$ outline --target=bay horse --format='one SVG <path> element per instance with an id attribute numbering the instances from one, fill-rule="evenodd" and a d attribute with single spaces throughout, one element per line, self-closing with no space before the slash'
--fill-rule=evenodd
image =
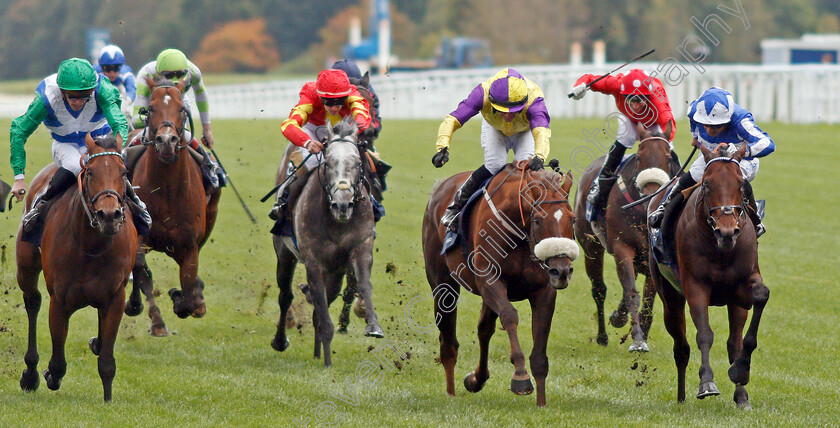
<path id="1" fill-rule="evenodd" d="M 38 277 L 42 269 L 50 298 L 49 323 L 52 340 L 52 355 L 44 377 L 49 389 L 57 390 L 66 371 L 65 348 L 69 318 L 77 310 L 87 306 L 97 307 L 99 315 L 98 335 L 90 340 L 89 347 L 98 358 L 98 370 L 103 386 L 105 402 L 112 399 L 112 384 L 116 370 L 114 347 L 124 308 L 126 284 L 134 262 L 137 245 L 137 233 L 131 215 L 125 214 L 126 169 L 114 136 L 100 137 L 95 140 L 86 136 L 87 155 L 82 158 L 82 170 L 78 177 L 78 186 L 60 196 L 46 217 L 40 247 L 22 240 L 19 229 L 16 246 L 17 280 L 23 294 L 29 329 L 27 351 L 25 357 L 26 368 L 21 376 L 20 385 L 24 391 L 35 391 L 39 384 L 37 366 L 39 359 L 36 336 L 37 318 L 41 303 L 41 294 L 38 288 Z M 56 164 L 49 164 L 36 176 L 26 202 L 26 208 L 30 210 L 37 191 L 44 189 L 57 169 Z"/>
<path id="2" fill-rule="evenodd" d="M 169 332 L 154 299 L 152 273 L 145 260 L 145 253 L 151 250 L 164 252 L 178 263 L 180 272 L 180 289 L 173 288 L 168 291 L 173 303 L 173 311 L 180 318 L 205 316 L 206 308 L 203 295 L 204 283 L 198 275 L 199 251 L 208 238 L 215 224 L 221 191 L 217 190 L 207 200 L 199 165 L 187 151 L 189 143 L 185 127 L 188 114 L 182 99 L 185 82 L 173 83 L 165 79 L 148 80 L 150 93 L 147 134 L 142 144 L 152 146 L 155 150 L 145 150 L 132 170 L 132 184 L 139 187 L 135 193 L 146 203 L 154 222 L 148 235 L 141 238 L 136 261 L 133 271 L 134 285 L 126 306 L 126 315 L 135 316 L 142 312 L 143 304 L 140 298 L 140 290 L 144 294 L 149 305 L 148 314 L 152 323 L 150 333 L 154 336 L 166 336 Z M 132 132 L 143 132 L 141 128 Z"/>
<path id="3" fill-rule="evenodd" d="M 649 245 L 646 213 L 643 204 L 624 211 L 621 206 L 639 199 L 656 191 L 676 174 L 678 167 L 672 163 L 670 145 L 663 133 L 647 130 L 639 124 L 637 128 L 640 139 L 638 151 L 624 162 L 617 173 L 618 179 L 610 192 L 604 216 L 592 222 L 583 220 L 575 223 L 575 234 L 585 254 L 585 268 L 592 285 L 592 295 L 596 304 L 598 328 L 596 342 L 604 347 L 609 343 L 605 327 L 604 305 L 607 289 L 604 279 L 604 251 L 614 257 L 619 280 L 622 286 L 622 298 L 617 308 L 609 318 L 610 324 L 617 328 L 625 326 L 630 314 L 632 342 L 628 351 L 647 352 L 649 348 L 646 341 L 651 324 L 653 305 L 656 291 L 650 276 L 648 262 L 648 251 Z M 593 181 L 598 175 L 606 157 L 602 156 L 591 163 L 582 176 L 575 199 L 575 213 L 578 218 L 584 219 L 586 210 L 586 199 Z M 636 278 L 640 273 L 646 277 L 643 290 L 641 312 L 639 294 L 636 288 Z"/>
<path id="4" fill-rule="evenodd" d="M 685 331 L 685 305 L 687 301 L 697 332 L 696 341 L 701 353 L 699 398 L 720 395 L 709 360 L 709 353 L 714 336 L 709 323 L 708 306 L 727 306 L 729 325 L 727 345 L 730 367 L 727 374 L 735 385 L 734 400 L 739 408 L 750 408 L 749 399 L 745 386 L 749 382 L 752 351 L 757 347 L 757 334 L 763 310 L 769 298 L 769 289 L 764 283 L 760 272 L 755 231 L 746 210 L 743 192 L 744 180 L 739 164 L 746 152 L 745 144 L 731 157 L 720 156 L 718 149 L 711 151 L 701 145 L 700 149 L 706 162 L 706 168 L 697 189 L 687 198 L 684 210 L 672 221 L 666 218 L 662 226 L 674 225 L 673 244 L 676 254 L 676 270 L 665 264 L 657 264 L 651 251 L 651 273 L 664 306 L 665 327 L 674 340 L 673 354 L 677 368 L 678 380 L 677 401 L 685 401 L 685 371 L 691 354 Z M 751 307 L 753 312 L 746 335 L 741 337 Z M 662 195 L 658 195 L 651 203 L 648 210 L 655 210 Z"/>
<path id="5" fill-rule="evenodd" d="M 373 259 L 373 212 L 367 188 L 362 183 L 362 161 L 358 147 L 357 128 L 352 119 L 348 118 L 327 129 L 327 143 L 324 152 L 325 162 L 317 168 L 307 182 L 293 208 L 293 226 L 296 243 L 291 238 L 272 235 L 277 259 L 277 281 L 280 289 L 279 298 L 280 315 L 276 333 L 271 342 L 272 348 L 282 352 L 288 348 L 289 342 L 286 332 L 287 313 L 293 297 L 291 283 L 298 260 L 305 265 L 310 298 L 313 305 L 313 322 L 315 329 L 314 357 L 319 358 L 323 346 L 325 368 L 331 365 L 330 345 L 334 334 L 334 327 L 328 311 L 329 304 L 333 302 L 341 290 L 342 280 L 347 274 L 353 276 L 366 307 L 366 336 L 384 337 L 373 306 L 370 276 Z"/>
<path id="6" fill-rule="evenodd" d="M 440 359 L 444 367 L 447 393 L 454 397 L 454 370 L 458 354 L 459 343 L 456 336 L 457 305 L 461 287 L 483 298 L 478 324 L 480 355 L 478 365 L 464 380 L 465 389 L 474 393 L 481 390 L 490 375 L 487 362 L 489 342 L 496 329 L 496 319 L 499 318 L 510 342 L 510 359 L 515 368 L 510 388 L 516 395 L 529 394 L 534 390 L 517 334 L 519 316 L 511 301 L 529 300 L 532 313 L 532 332 L 534 344 L 530 357 L 530 366 L 537 383 L 537 406 L 546 405 L 545 380 L 548 372 L 547 343 L 554 311 L 556 291 L 567 287 L 573 271 L 571 264 L 580 251 L 573 239 L 574 214 L 568 202 L 568 194 L 574 180 L 570 174 L 547 170 L 535 172 L 527 170 L 527 160 L 517 165 L 509 164 L 490 180 L 483 198 L 479 198 L 469 217 L 462 220 L 467 235 L 460 249 L 455 247 L 441 256 L 447 228 L 439 222 L 455 192 L 471 173 L 465 172 L 455 175 L 436 185 L 426 208 L 422 229 L 426 275 L 434 297 L 435 320 L 440 333 Z"/>

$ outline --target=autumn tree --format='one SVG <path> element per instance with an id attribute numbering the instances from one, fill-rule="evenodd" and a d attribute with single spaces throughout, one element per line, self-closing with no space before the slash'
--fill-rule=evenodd
<path id="1" fill-rule="evenodd" d="M 266 26 L 265 20 L 261 18 L 246 20 L 240 20 L 229 22 L 207 35 L 201 43 L 200 51 L 194 56 L 193 61 L 203 70 L 214 72 L 263 72 L 275 67 L 279 64 L 280 58 L 272 38 L 265 32 Z"/>

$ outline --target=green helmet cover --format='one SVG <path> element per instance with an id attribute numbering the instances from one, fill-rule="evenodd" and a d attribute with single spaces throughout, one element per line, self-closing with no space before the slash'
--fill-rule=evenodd
<path id="1" fill-rule="evenodd" d="M 163 51 L 158 55 L 156 62 L 156 72 L 173 71 L 185 70 L 188 68 L 186 55 L 179 50 L 170 48 Z"/>
<path id="2" fill-rule="evenodd" d="M 89 90 L 95 88 L 98 80 L 97 74 L 90 62 L 84 59 L 78 58 L 71 58 L 62 62 L 58 68 L 57 83 L 61 90 L 78 91 Z"/>

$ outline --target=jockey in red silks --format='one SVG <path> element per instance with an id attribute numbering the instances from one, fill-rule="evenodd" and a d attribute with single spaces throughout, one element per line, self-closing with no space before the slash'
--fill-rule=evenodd
<path id="1" fill-rule="evenodd" d="M 366 135 L 372 131 L 370 108 L 367 102 L 359 93 L 355 86 L 351 84 L 347 75 L 343 70 L 329 69 L 319 73 L 316 81 L 306 83 L 300 91 L 298 103 L 293 107 L 288 118 L 281 125 L 282 134 L 293 144 L 300 148 L 292 155 L 292 162 L 296 165 L 303 163 L 292 178 L 288 180 L 280 190 L 280 196 L 268 216 L 275 220 L 281 219 L 288 214 L 286 207 L 289 201 L 294 201 L 306 183 L 309 171 L 313 170 L 326 160 L 318 154 L 325 148 L 321 139 L 327 136 L 322 127 L 335 124 L 349 116 L 354 118 L 360 134 Z"/>
<path id="2" fill-rule="evenodd" d="M 676 130 L 675 121 L 664 86 L 657 78 L 649 76 L 646 72 L 640 69 L 632 69 L 625 75 L 620 73 L 614 76 L 610 75 L 596 82 L 587 88 L 587 84 L 596 80 L 600 76 L 589 74 L 581 76 L 572 90 L 573 98 L 579 101 L 586 93 L 587 89 L 611 95 L 615 98 L 616 105 L 619 110 L 618 119 L 618 128 L 615 142 L 611 147 L 595 185 L 591 188 L 588 199 L 593 209 L 593 219 L 602 216 L 605 212 L 607 198 L 613 185 L 617 179 L 616 172 L 626 150 L 633 147 L 639 136 L 635 125 L 640 124 L 646 129 L 663 133 L 671 145 L 672 158 L 678 163 L 677 155 L 673 150 L 673 140 Z"/>

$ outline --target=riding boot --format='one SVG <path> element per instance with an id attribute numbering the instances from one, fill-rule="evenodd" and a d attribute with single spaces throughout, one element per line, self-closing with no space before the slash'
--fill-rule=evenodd
<path id="1" fill-rule="evenodd" d="M 0 212 L 4 212 L 6 208 L 6 200 L 11 190 L 11 186 L 2 180 L 0 178 Z"/>
<path id="2" fill-rule="evenodd" d="M 221 185 L 219 177 L 221 176 L 221 169 L 216 161 L 215 162 L 205 148 L 199 144 L 198 147 L 197 152 L 202 155 L 203 160 L 200 164 L 204 176 L 208 182 L 206 193 L 209 195 L 218 190 Z"/>
<path id="3" fill-rule="evenodd" d="M 662 199 L 656 210 L 649 214 L 648 219 L 649 228 L 659 228 L 666 211 L 674 201 L 682 198 L 677 198 L 677 195 L 683 190 L 693 186 L 697 183 L 692 179 L 690 174 L 687 173 L 682 176 L 670 190 L 666 197 Z"/>
<path id="4" fill-rule="evenodd" d="M 76 175 L 72 172 L 64 168 L 59 167 L 51 179 L 45 192 L 36 198 L 31 209 L 22 218 L 23 231 L 29 233 L 38 230 L 42 227 L 44 218 L 55 199 L 76 182 Z"/>
<path id="5" fill-rule="evenodd" d="M 132 179 L 134 170 L 139 159 L 146 150 L 147 146 L 140 144 L 134 146 L 130 146 L 123 148 L 122 153 L 125 160 L 125 166 L 129 173 L 128 179 Z"/>
<path id="6" fill-rule="evenodd" d="M 386 177 L 388 173 L 392 168 L 392 166 L 380 159 L 376 159 L 375 165 L 376 173 L 378 177 L 381 184 L 381 188 L 383 192 L 387 190 Z"/>
<path id="7" fill-rule="evenodd" d="M 756 239 L 766 232 L 766 228 L 762 221 L 750 182 L 745 180 L 744 189 L 744 199 L 747 204 L 747 212 L 756 230 Z"/>
<path id="8" fill-rule="evenodd" d="M 606 159 L 597 180 L 597 185 L 592 188 L 587 198 L 593 208 L 593 212 L 602 213 L 605 211 L 608 196 L 613 185 L 617 180 L 616 171 L 622 160 L 625 152 L 627 148 L 616 140 L 610 149 Z M 601 215 L 595 215 L 592 217 L 598 217 Z"/>
<path id="9" fill-rule="evenodd" d="M 493 176 L 486 167 L 483 165 L 474 171 L 460 187 L 455 193 L 452 202 L 447 208 L 441 219 L 441 223 L 445 225 L 451 232 L 457 232 L 457 219 L 463 206 L 468 200 L 480 187 L 488 178 Z"/>
<path id="10" fill-rule="evenodd" d="M 290 203 L 294 203 L 308 180 L 309 171 L 306 165 L 302 165 L 284 186 L 279 197 L 269 214 L 269 219 L 276 220 L 284 219 L 291 220 L 291 211 L 289 208 Z"/>
<path id="11" fill-rule="evenodd" d="M 152 224 L 152 219 L 146 205 L 136 194 L 130 182 L 126 179 L 126 201 L 132 213 L 132 216 L 135 227 L 139 235 L 148 235 Z"/>

